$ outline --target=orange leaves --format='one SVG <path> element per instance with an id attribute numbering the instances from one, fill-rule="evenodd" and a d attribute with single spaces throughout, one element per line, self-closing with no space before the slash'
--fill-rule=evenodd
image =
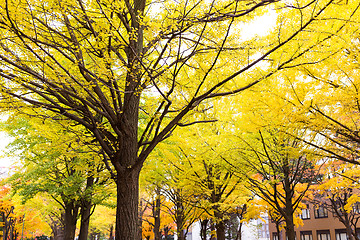
<path id="1" fill-rule="evenodd" d="M 5 185 L 0 187 L 0 214 L 3 216 L 4 228 L 8 230 L 3 232 L 7 234 L 7 235 L 11 234 L 15 235 L 21 233 L 23 229 L 24 237 L 29 238 L 41 235 L 50 233 L 50 229 L 39 209 L 34 209 L 28 204 L 24 205 L 20 203 L 20 199 L 16 196 L 12 195 L 10 187 Z M 45 203 L 39 202 L 37 206 L 38 206 Z"/>
<path id="2" fill-rule="evenodd" d="M 156 227 L 155 224 L 156 218 L 159 219 L 160 223 L 158 231 L 163 235 L 173 234 L 176 228 L 176 226 L 172 214 L 171 209 L 173 208 L 173 204 L 162 196 L 158 196 L 160 197 L 160 206 L 155 206 L 156 199 L 154 200 L 148 200 L 143 207 L 142 212 L 142 234 L 143 238 L 148 239 L 154 239 L 154 232 Z M 160 207 L 157 212 L 155 207 Z"/>

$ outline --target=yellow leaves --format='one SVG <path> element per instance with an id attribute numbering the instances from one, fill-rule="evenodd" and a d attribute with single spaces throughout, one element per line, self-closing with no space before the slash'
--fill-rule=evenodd
<path id="1" fill-rule="evenodd" d="M 357 211 L 359 210 L 355 208 L 359 207 L 354 205 L 356 204 L 359 204 L 360 200 L 360 195 L 356 193 L 353 193 L 347 200 L 347 202 L 345 206 L 344 207 L 344 208 L 349 214 L 350 212 L 351 211 Z"/>
<path id="2" fill-rule="evenodd" d="M 111 208 L 100 205 L 97 205 L 93 214 L 91 218 L 90 219 L 90 229 L 95 229 L 102 232 L 107 232 L 110 228 L 115 222 L 115 218 L 116 210 L 115 208 Z"/>
<path id="3" fill-rule="evenodd" d="M 48 224 L 46 223 L 45 218 L 41 213 L 41 209 L 38 207 L 44 205 L 44 202 L 38 198 L 25 204 L 21 204 L 21 200 L 18 195 L 14 195 L 10 192 L 10 188 L 6 186 L 2 186 L 0 190 L 0 209 L 5 215 L 7 221 L 9 221 L 9 218 L 12 218 L 15 230 L 21 232 L 22 227 L 24 222 L 24 237 L 32 237 L 34 233 L 39 235 L 46 234 L 50 234 L 51 230 Z"/>

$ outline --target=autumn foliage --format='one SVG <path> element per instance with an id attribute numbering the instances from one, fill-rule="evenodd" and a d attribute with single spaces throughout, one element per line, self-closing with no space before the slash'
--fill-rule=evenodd
<path id="1" fill-rule="evenodd" d="M 127 0 L 48 0 L 0 0 L 0 107 L 6 119 L 2 127 L 13 138 L 8 155 L 19 160 L 18 168 L 2 186 L 1 199 L 5 238 L 17 239 L 22 234 L 42 234 L 31 230 L 30 222 L 42 229 L 44 218 L 50 223 L 54 237 L 63 232 L 65 240 L 105 237 L 120 240 L 159 239 L 163 236 L 174 233 L 183 240 L 196 222 L 201 222 L 203 240 L 209 236 L 222 240 L 231 235 L 239 239 L 239 234 L 228 233 L 232 223 L 240 233 L 242 223 L 267 211 L 284 224 L 290 240 L 295 238 L 294 226 L 300 222 L 296 217 L 303 205 L 302 200 L 316 196 L 308 190 L 316 183 L 323 189 L 320 193 L 330 200 L 329 192 L 337 193 L 329 184 L 341 187 L 345 181 L 355 189 L 358 175 L 355 165 L 359 165 L 359 112 L 359 14 L 360 4 L 358 0 L 307 0 L 287 1 L 181 0 L 177 1 Z M 354 193 L 343 207 L 348 212 L 356 204 L 358 197 Z M 340 176 L 328 181 L 324 176 L 335 173 Z M 262 22 L 260 30 L 252 32 L 257 21 Z M 106 211 L 106 220 L 97 211 L 97 207 Z M 31 201 L 37 201 L 37 208 L 32 211 Z"/>

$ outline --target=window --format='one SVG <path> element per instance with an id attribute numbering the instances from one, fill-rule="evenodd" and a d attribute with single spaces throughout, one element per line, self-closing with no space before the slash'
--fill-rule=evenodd
<path id="1" fill-rule="evenodd" d="M 315 207 L 314 210 L 315 219 L 316 218 L 326 218 L 328 217 L 328 213 L 326 209 L 324 207 L 320 206 L 319 207 Z"/>
<path id="2" fill-rule="evenodd" d="M 336 240 L 348 240 L 347 233 L 346 235 L 346 230 L 344 229 L 336 229 L 335 232 Z"/>
<path id="3" fill-rule="evenodd" d="M 273 236 L 272 240 L 279 240 L 278 233 L 277 232 L 273 232 L 272 235 Z"/>
<path id="4" fill-rule="evenodd" d="M 300 234 L 300 240 L 310 240 L 314 239 L 312 237 L 312 231 L 301 231 Z"/>
<path id="5" fill-rule="evenodd" d="M 303 209 L 302 212 L 301 217 L 300 215 L 301 219 L 310 219 L 310 211 L 308 203 L 306 206 L 306 209 Z"/>
<path id="6" fill-rule="evenodd" d="M 354 214 L 360 214 L 360 203 L 358 202 L 356 202 L 353 206 L 353 210 Z"/>
<path id="7" fill-rule="evenodd" d="M 317 240 L 331 240 L 330 235 L 330 231 L 328 230 L 320 230 L 322 231 L 317 231 Z"/>

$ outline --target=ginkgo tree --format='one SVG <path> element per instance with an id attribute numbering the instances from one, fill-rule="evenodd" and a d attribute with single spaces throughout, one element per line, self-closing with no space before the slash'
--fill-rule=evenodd
<path id="1" fill-rule="evenodd" d="M 182 143 L 177 141 L 180 137 L 163 143 L 150 158 L 144 166 L 144 170 L 141 174 L 141 185 L 151 197 L 152 201 L 147 200 L 148 205 L 150 204 L 153 211 L 155 239 L 156 240 L 159 234 L 160 225 L 166 219 L 161 219 L 160 211 L 166 212 L 168 217 L 165 218 L 169 221 L 170 219 L 175 225 L 176 232 L 178 240 L 183 240 L 194 222 L 198 220 L 201 215 L 202 211 L 197 208 L 197 204 L 192 190 L 186 189 L 184 187 L 184 170 L 181 168 L 185 168 L 189 165 L 184 165 L 183 160 L 177 153 L 178 150 L 177 145 L 182 145 Z M 171 230 L 171 224 L 164 230 Z"/>
<path id="2" fill-rule="evenodd" d="M 4 108 L 19 108 L 33 106 L 38 109 L 38 116 L 49 117 L 44 109 L 51 110 L 63 118 L 70 119 L 85 127 L 93 139 L 102 149 L 104 162 L 110 162 L 108 168 L 116 182 L 118 195 L 116 230 L 116 240 L 136 239 L 140 230 L 138 223 L 138 184 L 139 174 L 144 162 L 157 144 L 171 135 L 177 126 L 185 126 L 197 122 L 205 122 L 213 120 L 198 116 L 211 106 L 211 99 L 241 92 L 273 75 L 279 70 L 305 64 L 312 64 L 332 55 L 343 46 L 328 42 L 337 34 L 345 34 L 355 12 L 357 1 L 347 1 L 342 4 L 333 0 L 284 2 L 267 0 L 257 1 L 161 1 L 131 0 L 119 1 L 103 0 L 81 1 L 0 0 L 0 67 L 2 102 Z M 241 41 L 241 26 L 265 12 L 269 7 L 277 9 L 279 18 L 272 36 L 267 39 Z M 333 49 L 312 58 L 306 57 L 309 52 L 323 51 L 324 45 L 332 45 Z M 343 14 L 340 19 L 337 14 Z"/>
<path id="3" fill-rule="evenodd" d="M 299 140 L 293 139 L 277 130 L 276 132 L 270 131 L 266 134 L 260 131 L 257 140 L 260 143 L 256 146 L 249 143 L 245 144 L 244 150 L 240 150 L 243 158 L 247 159 L 247 165 L 252 170 L 248 172 L 239 170 L 248 178 L 248 188 L 252 191 L 264 201 L 266 205 L 271 207 L 277 218 L 281 216 L 278 220 L 282 219 L 285 225 L 286 235 L 290 240 L 295 240 L 295 226 L 298 225 L 297 216 L 303 201 L 311 185 L 317 183 L 319 170 L 315 168 L 316 161 L 310 152 L 303 146 Z"/>
<path id="4" fill-rule="evenodd" d="M 13 157 L 18 157 L 20 164 L 20 168 L 9 177 L 9 182 L 13 186 L 13 191 L 17 193 L 26 201 L 32 198 L 38 194 L 46 194 L 59 204 L 62 211 L 57 213 L 62 224 L 65 239 L 74 239 L 77 221 L 80 215 L 80 226 L 79 239 L 87 240 L 90 218 L 91 214 L 96 205 L 100 203 L 111 195 L 113 187 L 110 183 L 104 166 L 94 149 L 85 146 L 76 140 L 76 127 L 73 127 L 73 132 L 68 129 L 63 129 L 62 125 L 55 122 L 51 125 L 51 128 L 44 127 L 41 121 L 34 119 L 30 122 L 23 113 L 22 117 L 18 115 L 9 117 L 10 124 L 5 124 L 4 129 L 15 139 L 10 145 L 11 150 L 9 154 Z"/>
<path id="5" fill-rule="evenodd" d="M 250 193 L 244 186 L 244 179 L 235 174 L 234 170 L 229 166 L 228 162 L 240 160 L 232 157 L 234 153 L 232 145 L 223 122 L 218 122 L 205 125 L 199 125 L 190 127 L 191 131 L 180 131 L 176 139 L 176 145 L 169 146 L 163 151 L 163 155 L 169 163 L 168 169 L 173 169 L 173 173 L 169 174 L 174 182 L 171 191 L 167 188 L 167 195 L 172 199 L 182 198 L 181 206 L 179 210 L 183 209 L 183 212 L 191 213 L 191 206 L 197 208 L 198 213 L 194 212 L 198 219 L 211 219 L 214 229 L 213 235 L 220 240 L 224 240 L 227 231 L 226 224 L 232 215 L 236 213 L 238 208 L 240 208 L 251 199 Z M 183 239 L 181 234 L 178 239 Z"/>
<path id="6" fill-rule="evenodd" d="M 322 170 L 323 178 L 322 183 L 314 187 L 313 192 L 315 196 L 312 201 L 316 205 L 320 205 L 328 211 L 344 225 L 349 240 L 359 240 L 359 238 L 356 226 L 360 218 L 359 192 L 358 191 L 359 185 L 358 183 L 360 166 L 338 160 L 333 161 L 328 161 Z"/>
<path id="7" fill-rule="evenodd" d="M 360 142 L 359 133 L 359 125 L 360 121 L 359 114 L 360 110 L 359 106 L 359 60 L 357 56 L 360 49 L 359 40 L 359 36 L 356 35 L 349 39 L 348 47 L 340 53 L 338 58 L 334 59 L 329 59 L 320 65 L 321 72 L 316 68 L 309 66 L 303 68 L 292 74 L 296 76 L 292 81 L 293 88 L 288 88 L 289 94 L 285 99 L 297 107 L 298 114 L 292 118 L 294 122 L 301 122 L 305 127 L 309 129 L 308 138 L 301 139 L 308 144 L 312 148 L 317 149 L 319 153 L 331 159 L 335 159 L 353 164 L 359 165 L 360 163 L 358 158 L 359 152 L 358 146 Z M 313 85 L 305 91 L 301 83 L 302 79 L 306 79 L 307 85 Z"/>
<path id="8" fill-rule="evenodd" d="M 302 206 L 302 202 L 312 184 L 317 183 L 319 172 L 317 164 L 320 159 L 315 152 L 295 136 L 304 137 L 307 133 L 306 128 L 297 128 L 292 132 L 294 136 L 289 135 L 290 130 L 294 128 L 294 124 L 290 119 L 295 113 L 295 107 L 281 98 L 285 92 L 280 92 L 281 80 L 271 81 L 255 87 L 241 96 L 241 101 L 246 101 L 248 105 L 235 105 L 231 111 L 238 112 L 231 117 L 225 117 L 232 127 L 231 139 L 235 155 L 239 160 L 228 162 L 236 173 L 246 178 L 245 184 L 254 194 L 261 198 L 265 209 L 267 209 L 279 232 L 280 227 L 285 227 L 287 238 L 294 240 L 295 236 L 294 228 L 299 222 L 297 216 Z M 240 99 L 232 99 L 233 103 Z"/>

